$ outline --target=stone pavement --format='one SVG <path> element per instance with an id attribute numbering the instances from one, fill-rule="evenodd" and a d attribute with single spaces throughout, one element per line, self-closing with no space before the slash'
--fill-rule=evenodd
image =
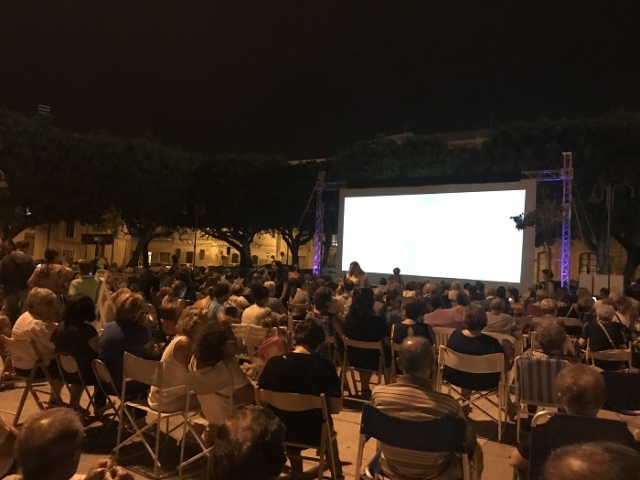
<path id="1" fill-rule="evenodd" d="M 496 438 L 497 430 L 496 425 L 474 410 L 471 415 L 474 426 L 480 437 L 479 442 L 482 446 L 484 454 L 484 471 L 481 478 L 491 480 L 508 480 L 512 478 L 512 472 L 508 464 L 508 455 L 515 442 L 515 424 L 509 424 L 501 443 L 497 443 Z M 358 444 L 358 434 L 361 403 L 345 401 L 345 410 L 334 416 L 334 425 L 338 435 L 339 447 L 345 478 L 355 478 L 354 469 Z M 84 452 L 81 459 L 78 473 L 84 473 L 101 458 L 108 458 L 116 441 L 116 429 L 114 425 L 105 433 L 102 425 L 95 421 L 86 431 L 87 438 L 83 448 Z M 0 409 L 15 411 L 23 388 L 16 388 L 0 392 Z M 38 411 L 34 400 L 29 396 L 21 420 L 22 422 Z M 170 442 L 167 448 L 168 465 L 176 463 L 179 457 L 179 450 Z M 375 451 L 375 441 L 370 441 L 365 446 L 363 464 L 365 466 Z M 196 466 L 186 477 L 206 479 L 203 469 Z M 14 419 L 9 415 L 3 412 L 2 417 L 9 422 Z M 136 480 L 146 477 L 134 473 Z M 135 449 L 139 452 L 138 445 L 133 445 Z M 146 460 L 146 454 L 139 458 Z M 142 462 L 149 466 L 151 462 Z M 330 475 L 327 470 L 324 476 Z M 64 400 L 69 399 L 63 394 Z"/>

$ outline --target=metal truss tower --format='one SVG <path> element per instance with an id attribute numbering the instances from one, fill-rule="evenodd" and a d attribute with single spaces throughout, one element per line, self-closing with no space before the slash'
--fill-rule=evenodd
<path id="1" fill-rule="evenodd" d="M 528 177 L 536 180 L 539 182 L 558 181 L 562 181 L 563 185 L 563 199 L 562 203 L 563 215 L 561 234 L 560 284 L 568 289 L 570 281 L 570 264 L 571 230 L 572 198 L 572 181 L 573 177 L 572 152 L 562 152 L 563 160 L 563 167 L 558 170 L 550 170 L 528 171 L 522 173 Z"/>

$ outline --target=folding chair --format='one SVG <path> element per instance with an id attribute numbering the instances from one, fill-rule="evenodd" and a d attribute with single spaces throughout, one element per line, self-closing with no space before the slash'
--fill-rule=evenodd
<path id="1" fill-rule="evenodd" d="M 117 405 L 111 398 L 111 396 L 118 397 L 118 390 L 106 365 L 99 359 L 92 360 L 92 369 L 97 381 L 97 386 L 103 394 L 106 400 L 105 408 L 103 409 L 96 407 L 96 415 L 101 422 L 105 424 L 108 419 L 110 421 L 106 426 L 105 430 L 102 435 L 109 429 L 116 419 L 120 418 L 120 411 L 121 405 Z"/>
<path id="2" fill-rule="evenodd" d="M 336 460 L 333 453 L 332 443 L 335 441 L 335 434 L 331 430 L 326 400 L 325 395 L 316 396 L 256 389 L 256 401 L 259 406 L 265 406 L 269 405 L 280 410 L 290 412 L 300 412 L 317 409 L 322 410 L 322 419 L 320 441 L 318 445 L 306 444 L 289 441 L 285 441 L 285 445 L 305 450 L 308 449 L 318 449 L 318 458 L 300 455 L 301 460 L 318 461 L 318 480 L 322 480 L 325 469 L 325 461 L 328 459 L 332 479 L 335 479 L 336 466 Z"/>
<path id="3" fill-rule="evenodd" d="M 439 352 L 439 348 L 441 345 L 446 346 L 449 338 L 455 329 L 446 327 L 433 327 L 433 331 L 435 335 L 435 345 L 437 353 Z"/>
<path id="4" fill-rule="evenodd" d="M 0 374 L 0 386 L 10 365 L 13 363 L 13 358 L 19 358 L 24 356 L 25 352 L 33 352 L 36 358 L 28 376 L 23 376 L 16 373 L 14 379 L 25 381 L 25 386 L 17 408 L 15 412 L 2 409 L 0 411 L 10 414 L 14 416 L 13 426 L 17 426 L 26 402 L 27 396 L 31 394 L 40 410 L 44 410 L 46 402 L 41 401 L 38 394 L 45 394 L 55 397 L 57 404 L 62 405 L 62 400 L 55 391 L 52 385 L 52 378 L 48 370 L 48 366 L 45 362 L 43 357 L 39 349 L 33 340 L 17 340 L 2 336 L 2 340 L 8 359 L 4 364 L 2 372 Z M 44 390 L 35 385 L 47 382 L 51 390 Z M 38 372 L 42 372 L 44 379 L 37 378 Z M 28 359 L 33 358 L 29 354 Z M 55 358 L 51 360 L 55 362 Z"/>
<path id="5" fill-rule="evenodd" d="M 384 362 L 384 351 L 382 341 L 374 342 L 367 342 L 352 340 L 343 335 L 343 342 L 345 346 L 345 351 L 342 362 L 341 371 L 341 391 L 345 392 L 345 384 L 348 384 L 347 376 L 347 372 L 350 373 L 354 389 L 353 394 L 358 395 L 358 388 L 355 375 L 354 370 L 361 372 L 369 372 L 377 375 L 379 385 L 386 380 L 386 376 Z M 373 350 L 379 352 L 378 370 L 376 371 L 354 367 L 350 364 L 349 357 L 349 348 L 356 348 L 364 350 Z M 359 401 L 366 401 L 360 398 L 350 397 L 354 400 Z"/>
<path id="6" fill-rule="evenodd" d="M 246 333 L 248 325 L 246 324 L 231 324 L 231 327 L 236 337 L 237 344 L 236 351 L 236 357 L 243 360 L 247 361 L 251 361 L 250 356 L 248 355 L 246 343 Z"/>
<path id="7" fill-rule="evenodd" d="M 515 362 L 516 380 L 516 404 L 522 412 L 528 413 L 525 407 L 528 405 L 539 407 L 560 407 L 557 398 L 557 393 L 555 384 L 558 373 L 570 364 L 565 360 L 549 358 L 537 358 L 527 355 L 518 357 Z M 519 414 L 516 422 L 517 428 L 517 441 L 520 442 L 521 424 L 521 419 Z"/>
<path id="8" fill-rule="evenodd" d="M 587 364 L 594 366 L 596 360 L 602 361 L 621 362 L 625 362 L 628 364 L 628 368 L 631 369 L 632 365 L 632 357 L 633 351 L 631 342 L 629 342 L 627 349 L 610 349 L 599 351 L 593 351 L 590 347 L 590 341 L 588 338 L 585 356 Z"/>
<path id="9" fill-rule="evenodd" d="M 559 319 L 563 324 L 567 332 L 567 335 L 575 339 L 576 338 L 580 337 L 583 329 L 583 322 L 579 318 L 565 317 L 559 317 Z"/>
<path id="10" fill-rule="evenodd" d="M 355 479 L 360 478 L 364 446 L 368 438 L 372 437 L 378 441 L 396 448 L 425 452 L 449 452 L 462 454 L 463 480 L 471 480 L 471 469 L 467 451 L 466 422 L 463 418 L 445 417 L 418 421 L 395 418 L 382 412 L 368 403 L 364 403 L 362 411 L 359 440 L 355 468 Z"/>
<path id="11" fill-rule="evenodd" d="M 397 358 L 400 349 L 400 345 L 395 343 L 391 340 L 391 355 L 392 359 L 391 364 L 390 383 L 395 383 L 397 380 L 397 371 L 400 371 L 399 367 L 396 367 L 397 362 Z"/>
<path id="12" fill-rule="evenodd" d="M 337 341 L 335 336 L 325 336 L 325 345 L 331 345 L 332 350 L 333 352 L 332 357 L 332 361 L 334 365 L 338 366 L 342 364 L 342 359 L 340 353 L 338 349 Z M 291 337 L 290 346 L 293 350 L 293 341 Z"/>
<path id="13" fill-rule="evenodd" d="M 474 406 L 498 424 L 498 442 L 500 442 L 503 430 L 503 417 L 506 406 L 506 395 L 508 395 L 504 357 L 504 353 L 499 353 L 484 355 L 466 355 L 454 351 L 441 345 L 438 358 L 440 385 L 447 384 L 449 394 L 451 394 L 452 384 L 445 379 L 443 369 L 447 367 L 470 374 L 485 374 L 494 373 L 499 374 L 499 380 L 496 387 L 484 391 L 476 390 L 472 391 L 468 400 L 463 397 L 461 390 L 453 389 L 463 400 L 460 406 Z M 497 419 L 477 404 L 474 404 L 474 395 L 476 400 L 485 399 L 498 409 Z M 497 403 L 489 397 L 495 394 L 499 397 Z"/>
<path id="14" fill-rule="evenodd" d="M 89 390 L 87 385 L 83 378 L 78 365 L 74 357 L 66 352 L 58 352 L 56 358 L 60 374 L 68 390 L 70 395 L 72 395 L 72 390 L 71 385 L 75 384 L 68 381 L 69 376 L 77 376 L 80 385 L 84 393 L 86 393 L 88 400 L 87 410 L 92 407 L 95 413 L 94 395 Z"/>
<path id="15" fill-rule="evenodd" d="M 569 445 L 593 442 L 612 442 L 630 447 L 638 451 L 637 445 L 625 422 L 597 417 L 591 417 L 545 412 L 540 412 L 532 419 L 531 440 L 531 447 L 529 459 L 529 469 L 528 478 L 534 480 L 539 478 L 545 463 L 551 453 L 557 449 Z"/>
<path id="16" fill-rule="evenodd" d="M 481 333 L 492 337 L 499 341 L 501 344 L 505 353 L 505 357 L 512 363 L 517 356 L 519 356 L 522 352 L 521 348 L 517 339 L 513 336 L 496 332 L 483 332 Z"/>
<path id="17" fill-rule="evenodd" d="M 262 343 L 267 337 L 270 331 L 269 328 L 262 327 L 258 325 L 253 325 L 251 324 L 246 326 L 245 339 L 245 343 L 247 347 L 247 353 L 250 358 L 255 357 L 258 349 Z M 276 335 L 277 333 L 277 329 L 273 329 L 276 331 Z"/>
<path id="18" fill-rule="evenodd" d="M 127 386 L 132 380 L 149 386 L 156 386 L 159 390 L 158 394 L 161 398 L 164 387 L 163 382 L 164 365 L 162 362 L 144 359 L 125 352 L 123 358 L 123 374 L 117 444 L 114 449 L 116 460 L 123 460 L 120 455 L 121 448 L 138 438 L 153 461 L 152 478 L 157 479 L 173 475 L 173 471 L 158 474 L 162 466 L 160 460 L 160 448 L 161 426 L 162 421 L 166 421 L 166 443 L 169 439 L 170 434 L 174 431 L 183 426 L 184 418 L 185 413 L 182 409 L 174 412 L 160 412 L 149 407 L 146 394 L 143 399 L 133 400 L 127 400 Z M 128 409 L 138 409 L 144 411 L 154 419 L 142 428 L 137 427 L 133 413 Z M 144 434 L 149 433 L 155 426 L 155 446 L 151 447 Z M 132 436 L 122 440 L 125 420 L 133 430 Z M 169 419 L 180 416 L 183 420 L 176 426 L 169 428 Z M 127 465 L 128 468 L 148 477 L 149 472 L 131 465 Z M 187 385 L 172 387 L 172 389 L 181 389 L 186 396 L 188 392 Z"/>

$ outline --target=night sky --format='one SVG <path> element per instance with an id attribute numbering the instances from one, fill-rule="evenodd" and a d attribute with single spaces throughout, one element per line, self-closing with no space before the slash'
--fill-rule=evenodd
<path id="1" fill-rule="evenodd" d="M 405 1 L 139 0 L 0 0 L 0 105 L 33 115 L 39 103 L 50 104 L 57 125 L 83 131 L 103 130 L 130 135 L 153 135 L 172 145 L 212 154 L 261 152 L 300 158 L 324 157 L 359 140 L 409 131 L 419 134 L 492 127 L 518 120 L 601 115 L 615 108 L 640 109 L 640 1 L 589 1 Z"/>

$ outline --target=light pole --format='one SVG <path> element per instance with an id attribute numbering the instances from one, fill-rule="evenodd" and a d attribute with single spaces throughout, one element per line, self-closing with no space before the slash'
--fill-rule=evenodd
<path id="1" fill-rule="evenodd" d="M 193 233 L 193 254 L 192 269 L 195 270 L 196 264 L 197 242 L 198 221 L 200 216 L 207 214 L 205 207 L 198 202 L 194 202 L 193 205 L 194 222 Z M 186 205 L 182 213 L 186 215 L 187 211 Z"/>
<path id="2" fill-rule="evenodd" d="M 610 259 L 611 213 L 614 206 L 615 194 L 616 190 L 620 187 L 629 187 L 632 199 L 635 195 L 634 190 L 630 183 L 624 182 L 612 185 L 611 182 L 604 183 L 600 182 L 594 186 L 590 199 L 592 201 L 602 201 L 604 197 L 607 214 L 606 248 L 607 287 L 610 291 L 610 280 L 611 276 Z"/>

